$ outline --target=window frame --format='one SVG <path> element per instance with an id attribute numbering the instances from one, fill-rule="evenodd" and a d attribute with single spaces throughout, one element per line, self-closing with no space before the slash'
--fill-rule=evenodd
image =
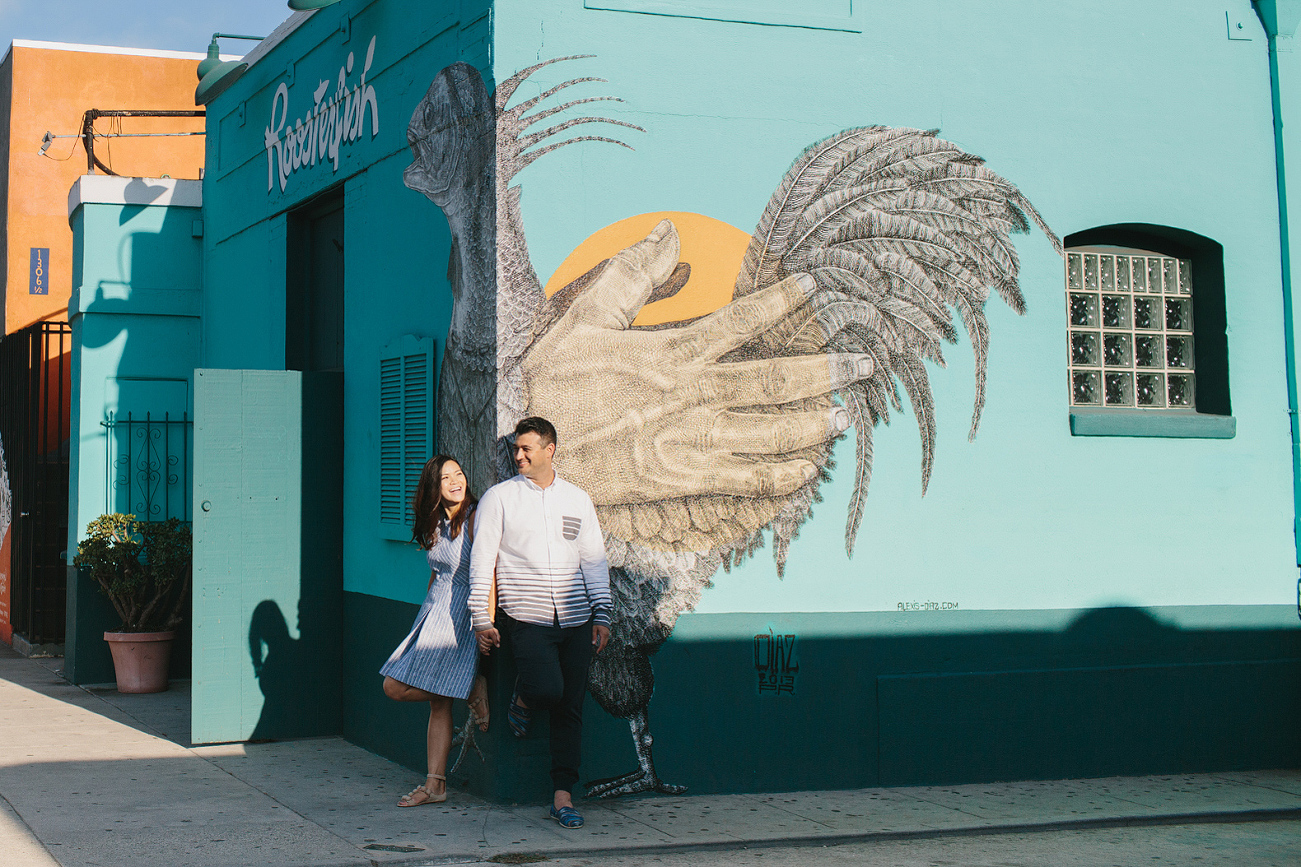
<path id="1" fill-rule="evenodd" d="M 1194 411 L 1183 409 L 1080 407 L 1068 404 L 1070 432 L 1075 436 L 1210 438 L 1233 438 L 1236 434 L 1236 421 L 1231 411 L 1223 255 L 1223 247 L 1211 239 L 1183 230 L 1151 224 L 1127 223 L 1097 227 L 1068 235 L 1064 240 L 1064 248 L 1108 247 L 1150 252 L 1191 262 L 1194 364 Z M 1069 313 L 1067 309 L 1067 350 L 1069 354 Z M 1063 291 L 1063 302 L 1069 304 L 1068 292 Z"/>

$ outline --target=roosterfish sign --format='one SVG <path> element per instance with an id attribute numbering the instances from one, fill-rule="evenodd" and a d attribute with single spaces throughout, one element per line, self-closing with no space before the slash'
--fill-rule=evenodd
<path id="1" fill-rule="evenodd" d="M 589 786 L 588 796 L 683 792 L 656 774 L 648 709 L 655 681 L 650 659 L 672 632 L 679 616 L 693 609 L 719 568 L 732 568 L 770 539 L 778 573 L 831 472 L 832 447 L 853 428 L 858 448 L 844 542 L 851 556 L 870 479 L 873 430 L 908 400 L 922 436 L 922 492 L 931 477 L 936 425 L 927 365 L 944 366 L 942 346 L 957 340 L 954 312 L 971 342 L 975 363 L 974 438 L 983 408 L 989 331 L 984 309 L 992 293 L 1019 314 L 1025 310 L 1012 235 L 1037 225 L 1060 255 L 1062 245 L 1017 187 L 932 130 L 868 126 L 846 130 L 807 146 L 781 179 L 751 235 L 696 213 L 647 214 L 603 229 L 574 251 L 544 288 L 530 263 L 514 175 L 541 156 L 573 143 L 595 141 L 630 147 L 614 133 L 641 128 L 606 116 L 553 117 L 578 106 L 619 100 L 611 96 L 552 99 L 572 86 L 604 80 L 580 76 L 513 103 L 518 86 L 544 66 L 581 59 L 567 56 L 525 68 L 488 93 L 476 69 L 459 62 L 439 72 L 407 128 L 414 158 L 404 182 L 442 208 L 454 237 L 448 272 L 454 299 L 438 402 L 444 450 L 461 457 L 476 491 L 514 473 L 506 437 L 521 416 L 544 415 L 560 432 L 559 472 L 591 495 L 605 534 L 613 602 L 610 646 L 593 659 L 588 691 L 607 712 L 629 721 L 639 766 L 634 772 Z M 614 132 L 595 136 L 589 123 Z"/>

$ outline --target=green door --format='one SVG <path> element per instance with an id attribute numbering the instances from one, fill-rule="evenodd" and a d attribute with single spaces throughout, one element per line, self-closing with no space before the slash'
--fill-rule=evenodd
<path id="1" fill-rule="evenodd" d="M 195 370 L 194 493 L 194 597 L 192 739 L 195 744 L 330 734 L 339 732 L 339 634 L 341 627 L 341 542 L 342 380 L 340 374 L 242 370 Z"/>

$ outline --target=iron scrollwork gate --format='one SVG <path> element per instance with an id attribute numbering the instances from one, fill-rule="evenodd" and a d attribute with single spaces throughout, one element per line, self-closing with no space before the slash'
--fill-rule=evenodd
<path id="1" fill-rule="evenodd" d="M 189 478 L 192 421 L 185 412 L 178 419 L 164 412 L 160 417 L 147 413 L 141 418 L 128 413 L 120 417 L 111 414 L 101 424 L 106 430 L 106 512 L 124 512 L 134 514 L 142 521 L 161 521 L 174 517 L 187 523 L 191 520 Z"/>

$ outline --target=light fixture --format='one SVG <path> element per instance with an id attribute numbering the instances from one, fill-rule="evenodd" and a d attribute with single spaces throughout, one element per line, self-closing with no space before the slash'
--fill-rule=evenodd
<path id="1" fill-rule="evenodd" d="M 259 37 L 215 32 L 208 48 L 206 58 L 198 64 L 197 73 L 199 80 L 195 93 L 195 105 L 206 105 L 231 86 L 242 75 L 249 65 L 241 61 L 224 61 L 220 60 L 219 38 L 230 38 L 261 41 L 266 37 Z"/>
<path id="2" fill-rule="evenodd" d="M 295 10 L 313 10 L 323 8 L 339 2 L 339 0 L 288 0 L 288 7 Z"/>

